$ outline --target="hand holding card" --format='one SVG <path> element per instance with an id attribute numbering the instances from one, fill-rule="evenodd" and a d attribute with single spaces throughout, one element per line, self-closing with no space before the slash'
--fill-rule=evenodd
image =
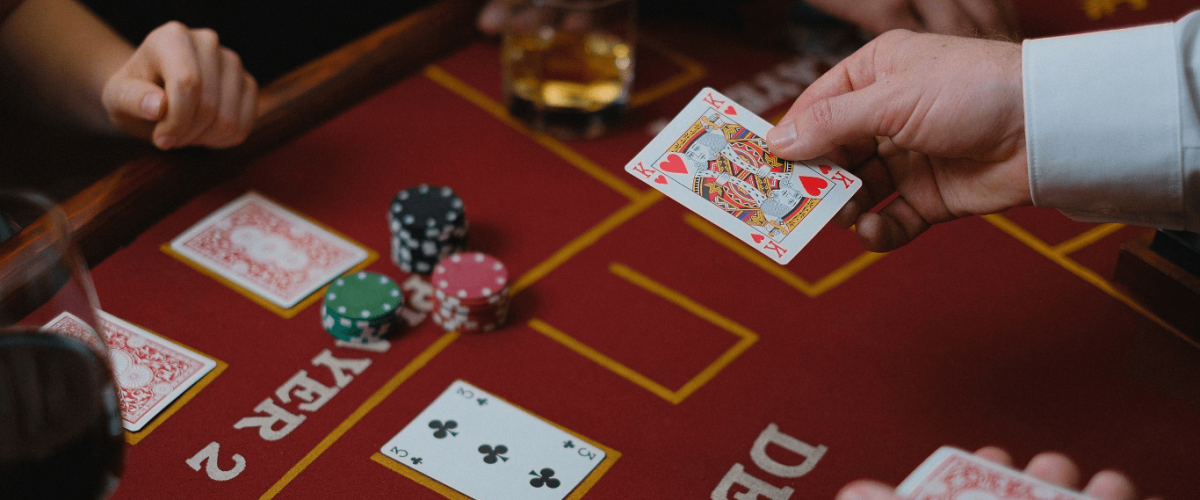
<path id="1" fill-rule="evenodd" d="M 1023 473 L 1011 468 L 1011 459 L 1007 453 L 997 448 L 986 447 L 973 454 L 950 447 L 942 447 L 927 459 L 892 492 L 878 483 L 863 481 L 850 484 L 839 493 L 838 499 L 877 500 L 1135 500 L 1139 498 L 1133 485 L 1124 475 L 1111 471 L 1103 471 L 1095 475 L 1081 491 L 1074 491 L 1079 474 L 1078 467 L 1064 455 L 1051 452 L 1042 453 L 1032 458 Z"/>
<path id="2" fill-rule="evenodd" d="M 781 160 L 769 150 L 763 138 L 772 125 L 713 90 L 706 87 L 626 166 L 626 171 L 757 249 L 777 263 L 787 264 L 857 191 L 862 182 L 824 157 L 808 161 Z"/>
<path id="3" fill-rule="evenodd" d="M 844 222 L 853 223 L 861 244 L 869 251 L 886 252 L 905 245 L 934 225 L 969 215 L 993 214 L 1032 203 L 1026 135 L 1026 112 L 1040 111 L 1038 132 L 1052 132 L 1058 127 L 1047 125 L 1062 108 L 1049 96 L 1044 108 L 1024 98 L 1021 45 L 997 40 L 943 36 L 897 30 L 876 38 L 817 79 L 799 96 L 769 135 L 774 152 L 786 158 L 805 158 L 837 150 L 855 158 L 850 166 L 870 185 L 842 215 Z M 1114 165 L 1113 153 L 1134 151 L 1117 143 L 1102 149 L 1084 146 L 1070 156 L 1084 173 L 1096 162 L 1083 160 L 1085 152 Z M 1116 185 L 1144 176 L 1129 173 L 1128 180 L 1107 183 L 1117 193 Z M 1073 112 L 1060 118 L 1065 124 L 1078 119 Z M 1097 200 L 1114 196 L 1097 193 Z M 1096 186 L 1107 184 L 1094 180 Z"/>

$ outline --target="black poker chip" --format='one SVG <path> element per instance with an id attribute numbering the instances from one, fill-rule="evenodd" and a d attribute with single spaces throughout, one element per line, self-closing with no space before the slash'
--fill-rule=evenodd
<path id="1" fill-rule="evenodd" d="M 402 271 L 428 276 L 441 260 L 454 253 L 465 250 L 468 226 L 463 201 L 449 187 L 421 185 L 399 191 L 393 199 L 388 211 L 388 225 L 392 235 L 391 259 Z"/>

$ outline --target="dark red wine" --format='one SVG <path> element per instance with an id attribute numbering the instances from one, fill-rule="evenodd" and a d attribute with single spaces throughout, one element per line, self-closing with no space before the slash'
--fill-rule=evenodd
<path id="1" fill-rule="evenodd" d="M 103 359 L 81 342 L 65 336 L 34 331 L 0 332 L 0 499 L 101 499 L 114 488 L 123 470 L 124 444 L 121 418 L 111 371 Z"/>

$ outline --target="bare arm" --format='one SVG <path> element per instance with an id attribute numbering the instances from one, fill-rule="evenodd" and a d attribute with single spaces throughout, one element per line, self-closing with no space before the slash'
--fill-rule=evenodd
<path id="1" fill-rule="evenodd" d="M 0 63 L 6 77 L 8 101 L 21 103 L 34 112 L 63 124 L 72 124 L 103 132 L 122 132 L 151 142 L 161 149 L 189 146 L 226 147 L 240 143 L 249 133 L 256 117 L 257 83 L 244 69 L 237 54 L 220 44 L 216 33 L 209 29 L 195 29 L 171 21 L 152 31 L 136 49 L 75 0 L 23 0 L 0 25 Z"/>
<path id="2" fill-rule="evenodd" d="M 99 98 L 107 81 L 133 54 L 134 48 L 85 8 L 73 0 L 25 0 L 16 6 L 0 26 L 0 59 L 4 66 L 9 101 L 21 103 L 40 114 L 61 122 L 77 124 L 99 131 L 116 132 Z"/>

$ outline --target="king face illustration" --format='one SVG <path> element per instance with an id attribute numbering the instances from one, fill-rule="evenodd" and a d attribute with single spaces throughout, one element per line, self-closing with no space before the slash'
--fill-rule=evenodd
<path id="1" fill-rule="evenodd" d="M 759 228 L 774 240 L 784 238 L 819 200 L 806 198 L 799 186 L 794 185 L 793 163 L 777 158 L 768 151 L 763 140 L 737 123 L 723 123 L 719 114 L 710 116 L 702 116 L 671 149 L 682 153 L 692 165 L 690 171 L 695 172 L 691 187 L 692 191 L 747 224 Z"/>

